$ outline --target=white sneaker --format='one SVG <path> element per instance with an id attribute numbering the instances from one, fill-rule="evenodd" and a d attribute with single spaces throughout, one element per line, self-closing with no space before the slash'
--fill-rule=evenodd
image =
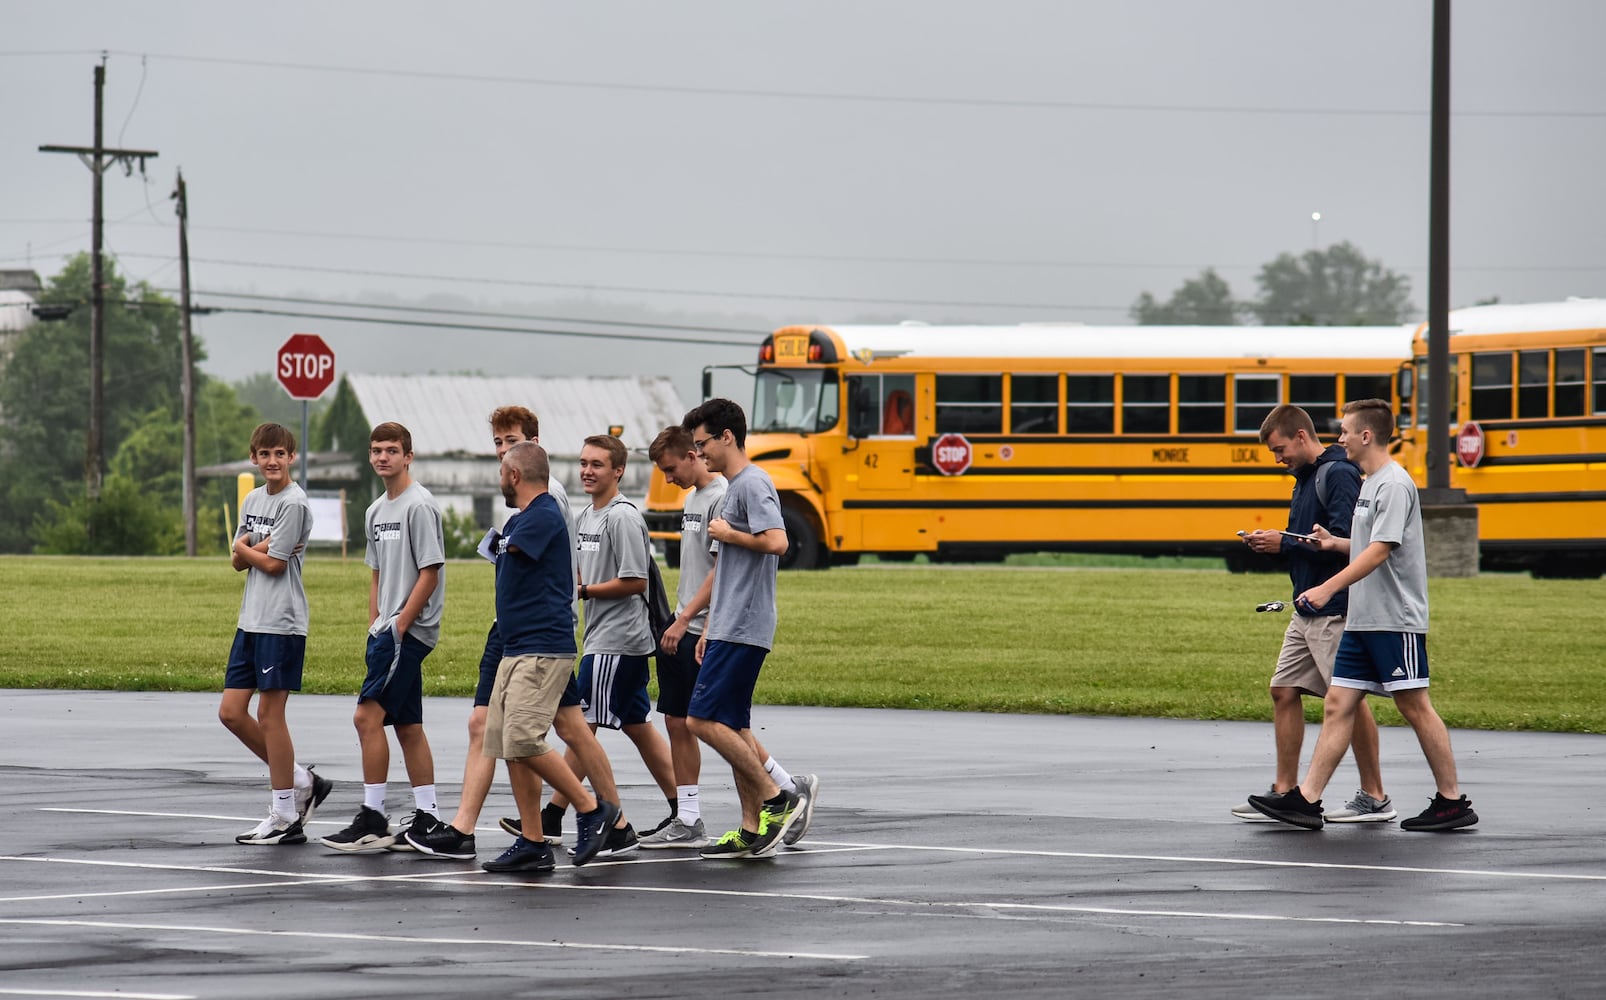
<path id="1" fill-rule="evenodd" d="M 268 817 L 251 831 L 238 835 L 235 839 L 238 844 L 273 846 L 271 845 L 306 843 L 306 838 L 301 821 L 297 819 L 285 820 L 270 810 Z"/>
<path id="2" fill-rule="evenodd" d="M 1245 802 L 1231 809 L 1231 815 L 1243 821 L 1261 823 L 1274 823 L 1278 821 L 1253 808 L 1246 800 Z M 1278 795 L 1277 791 L 1273 785 L 1268 791 L 1268 795 Z"/>
<path id="3" fill-rule="evenodd" d="M 1358 790 L 1353 798 L 1340 810 L 1325 814 L 1327 822 L 1346 823 L 1387 822 L 1395 819 L 1397 814 L 1392 805 L 1390 798 L 1386 796 L 1380 800 L 1375 798 L 1363 790 Z"/>
<path id="4" fill-rule="evenodd" d="M 701 849 L 710 843 L 703 820 L 699 818 L 694 825 L 688 827 L 677 815 L 670 822 L 657 832 L 640 838 L 637 845 L 643 849 L 668 849 L 672 848 Z"/>

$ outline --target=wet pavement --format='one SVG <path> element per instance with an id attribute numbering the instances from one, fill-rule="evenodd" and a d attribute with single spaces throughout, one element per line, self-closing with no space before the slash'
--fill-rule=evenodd
<path id="1" fill-rule="evenodd" d="M 690 852 L 644 852 L 543 875 L 489 875 L 475 865 L 404 854 L 342 856 L 316 845 L 247 848 L 232 841 L 266 812 L 265 770 L 217 724 L 215 695 L 0 691 L 0 790 L 7 805 L 0 859 L 0 996 L 261 997 L 529 996 L 1078 996 L 1411 995 L 1597 997 L 1606 967 L 1606 824 L 1598 807 L 1605 736 L 1454 731 L 1462 782 L 1483 823 L 1445 836 L 1402 832 L 1396 823 L 1305 831 L 1232 819 L 1228 808 L 1269 783 L 1270 724 L 768 707 L 755 710 L 761 740 L 792 770 L 818 773 L 822 791 L 810 837 L 770 862 L 704 862 Z M 361 798 L 350 698 L 294 696 L 289 713 L 299 755 L 337 783 L 309 831 L 314 838 L 347 825 Z M 429 698 L 425 708 L 443 811 L 455 810 L 469 701 Z M 1410 731 L 1384 730 L 1384 776 L 1402 816 L 1419 812 L 1433 788 Z M 626 739 L 605 732 L 627 811 L 639 826 L 656 824 L 666 807 Z M 734 825 L 735 799 L 724 763 L 706 754 L 702 805 L 711 833 Z M 476 832 L 482 861 L 510 842 L 494 822 L 514 809 L 501 775 Z M 1327 795 L 1330 806 L 1348 799 L 1356 776 L 1346 762 Z M 407 799 L 399 754 L 393 754 L 391 803 Z"/>

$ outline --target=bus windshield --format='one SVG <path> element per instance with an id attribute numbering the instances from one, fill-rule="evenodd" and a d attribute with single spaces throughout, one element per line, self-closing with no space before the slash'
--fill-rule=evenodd
<path id="1" fill-rule="evenodd" d="M 763 433 L 776 432 L 815 433 L 831 429 L 837 424 L 839 416 L 839 389 L 835 371 L 822 369 L 786 369 L 766 368 L 757 373 L 750 432 Z"/>

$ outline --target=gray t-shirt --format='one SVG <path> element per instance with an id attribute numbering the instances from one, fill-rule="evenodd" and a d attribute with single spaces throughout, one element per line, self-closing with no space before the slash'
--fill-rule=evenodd
<path id="1" fill-rule="evenodd" d="M 235 537 L 247 536 L 248 543 L 254 545 L 269 536 L 268 555 L 287 563 L 283 573 L 275 575 L 253 568 L 248 568 L 237 626 L 245 632 L 305 636 L 308 630 L 309 612 L 302 577 L 302 554 L 297 550 L 305 545 L 312 529 L 312 516 L 305 492 L 298 484 L 289 483 L 276 494 L 270 494 L 265 486 L 254 489 L 242 504 L 240 524 Z"/>
<path id="2" fill-rule="evenodd" d="M 1425 549 L 1418 491 L 1414 482 L 1400 464 L 1392 461 L 1364 479 L 1355 509 L 1351 537 L 1351 560 L 1376 541 L 1397 543 L 1383 564 L 1349 588 L 1349 611 L 1346 630 L 1427 633 L 1429 616 Z"/>
<path id="3" fill-rule="evenodd" d="M 637 508 L 618 493 L 600 510 L 588 504 L 576 518 L 576 562 L 579 579 L 588 585 L 604 583 L 615 578 L 646 579 L 648 575 L 649 541 L 645 521 Z M 644 656 L 653 652 L 654 646 L 649 627 L 646 603 L 641 594 L 615 599 L 591 598 L 585 601 L 584 654 L 615 654 Z"/>
<path id="4" fill-rule="evenodd" d="M 708 639 L 772 648 L 777 623 L 776 580 L 779 558 L 734 545 L 720 546 L 706 634 Z M 729 481 L 723 504 L 717 515 L 729 522 L 733 528 L 752 534 L 784 528 L 778 495 L 768 474 L 756 465 L 749 465 Z"/>
<path id="5" fill-rule="evenodd" d="M 382 620 L 398 614 L 407 601 L 419 577 L 419 570 L 433 566 L 441 566 L 438 583 L 408 634 L 432 647 L 438 643 L 445 591 L 444 544 L 441 511 L 434 497 L 416 480 L 394 500 L 383 494 L 367 509 L 365 521 L 367 543 L 365 565 L 378 571 L 378 612 Z"/>
<path id="6" fill-rule="evenodd" d="M 685 498 L 681 526 L 681 558 L 675 615 L 679 615 L 696 595 L 714 565 L 714 555 L 719 549 L 719 544 L 707 535 L 707 524 L 718 512 L 726 494 L 728 484 L 723 476 L 716 475 L 707 486 L 693 489 Z M 708 610 L 706 606 L 687 626 L 688 634 L 700 636 L 705 628 Z"/>

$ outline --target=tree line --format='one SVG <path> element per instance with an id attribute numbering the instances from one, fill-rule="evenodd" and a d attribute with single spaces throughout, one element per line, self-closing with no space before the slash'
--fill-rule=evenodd
<path id="1" fill-rule="evenodd" d="M 1297 256 L 1288 252 L 1263 265 L 1255 279 L 1259 295 L 1250 301 L 1235 298 L 1228 283 L 1211 267 L 1185 282 L 1163 303 L 1144 291 L 1129 310 L 1134 321 L 1143 325 L 1232 325 L 1254 323 L 1270 326 L 1345 326 L 1390 325 L 1411 321 L 1416 312 L 1410 301 L 1410 280 L 1367 257 L 1351 243 L 1343 241 L 1324 250 L 1313 249 Z"/>

